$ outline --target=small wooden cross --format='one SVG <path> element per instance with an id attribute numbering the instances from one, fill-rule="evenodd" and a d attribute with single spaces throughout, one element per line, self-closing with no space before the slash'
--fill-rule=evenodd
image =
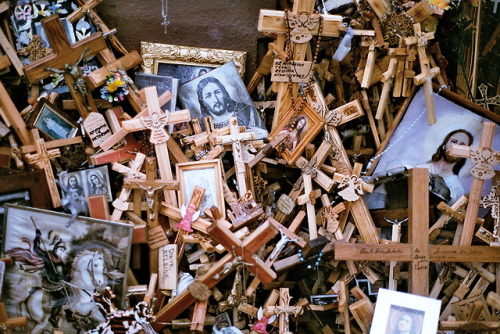
<path id="1" fill-rule="evenodd" d="M 140 171 L 146 157 L 143 153 L 137 153 L 136 158 L 131 162 L 131 166 L 129 167 L 116 163 L 112 164 L 112 169 L 120 173 L 125 175 L 129 178 L 141 179 L 145 179 L 146 175 Z M 131 193 L 131 189 L 123 188 L 120 194 L 113 203 L 114 209 L 110 221 L 118 221 L 121 217 L 122 213 L 128 209 L 128 199 Z"/>
<path id="2" fill-rule="evenodd" d="M 39 133 L 37 129 L 32 129 L 31 132 L 35 148 L 36 153 L 29 153 L 25 154 L 25 159 L 27 163 L 31 165 L 34 164 L 38 169 L 42 169 L 44 170 L 47 183 L 52 204 L 55 209 L 61 205 L 60 198 L 54 176 L 50 160 L 61 156 L 60 149 L 55 149 L 47 150 L 44 139 L 40 138 Z"/>
<path id="3" fill-rule="evenodd" d="M 156 87 L 153 86 L 142 89 L 140 93 L 142 98 L 147 102 L 147 106 L 148 114 L 134 119 L 122 122 L 124 130 L 130 132 L 150 129 L 150 142 L 154 144 L 159 167 L 160 175 L 162 179 L 172 180 L 173 178 L 167 143 L 170 137 L 164 128 L 168 125 L 188 121 L 190 120 L 189 110 L 183 110 L 172 113 L 167 112 L 163 112 L 160 106 L 158 97 Z M 164 190 L 165 200 L 174 205 L 178 202 L 174 191 Z"/>
<path id="4" fill-rule="evenodd" d="M 262 282 L 270 282 L 276 278 L 276 274 L 269 268 L 264 263 L 255 253 L 264 244 L 275 236 L 278 231 L 271 223 L 265 222 L 242 241 L 241 241 L 227 228 L 220 224 L 217 218 L 221 216 L 216 214 L 216 221 L 209 227 L 208 232 L 229 251 L 222 259 L 212 265 L 207 273 L 197 279 L 209 289 L 213 287 L 235 269 L 234 263 L 238 261 L 242 261 L 248 264 L 247 268 L 257 276 Z M 178 295 L 168 304 L 159 310 L 156 314 L 156 321 L 153 325 L 153 328 L 158 331 L 165 326 L 163 323 L 171 321 L 197 300 L 192 295 L 187 289 Z"/>
<path id="5" fill-rule="evenodd" d="M 245 146 L 243 142 L 248 141 L 254 140 L 255 136 L 254 132 L 245 132 L 241 133 L 236 117 L 230 117 L 229 122 L 230 131 L 230 135 L 216 137 L 216 143 L 219 144 L 232 143 L 232 151 L 234 164 L 236 172 L 236 179 L 238 187 L 238 192 L 240 197 L 243 197 L 246 193 L 248 189 L 247 184 L 247 167 L 246 169 L 243 153 Z"/>
<path id="6" fill-rule="evenodd" d="M 11 328 L 27 326 L 27 321 L 26 317 L 9 318 L 7 314 L 5 305 L 4 303 L 0 303 L 0 330 L 5 333 L 7 334 L 11 334 L 12 332 Z"/>
<path id="7" fill-rule="evenodd" d="M 85 85 L 81 71 L 78 65 L 83 56 L 88 57 L 107 47 L 101 33 L 96 33 L 74 44 L 70 43 L 67 37 L 58 15 L 53 15 L 41 20 L 52 50 L 51 54 L 32 63 L 24 67 L 25 76 L 29 83 L 35 83 L 53 74 L 52 69 L 63 71 L 65 80 L 73 99 L 77 105 L 80 114 L 84 119 L 91 110 L 97 112 L 97 108 L 93 102 L 91 95 L 91 91 L 83 87 Z M 74 87 L 80 87 L 80 92 Z"/>
<path id="8" fill-rule="evenodd" d="M 491 105 L 500 106 L 500 95 L 497 95 L 489 98 L 487 93 L 488 89 L 488 86 L 483 83 L 477 87 L 481 95 L 481 99 L 477 99 L 475 102 L 478 104 L 482 105 L 484 108 L 489 109 L 489 105 Z"/>
<path id="9" fill-rule="evenodd" d="M 375 119 L 379 120 L 383 120 L 383 114 L 386 109 L 389 99 L 389 94 L 395 77 L 396 71 L 397 58 L 394 55 L 390 60 L 388 70 L 382 74 L 382 78 L 383 86 L 380 96 L 379 102 L 375 116 Z M 389 54 L 391 54 L 391 50 L 389 50 Z"/>
<path id="10" fill-rule="evenodd" d="M 493 140 L 496 124 L 491 122 L 484 122 L 480 139 L 479 148 L 473 148 L 463 145 L 457 145 L 453 144 L 450 149 L 450 155 L 471 158 L 475 164 L 471 169 L 471 174 L 474 176 L 469 194 L 469 201 L 466 212 L 464 222 L 464 228 L 460 244 L 463 245 L 470 245 L 474 234 L 474 229 L 480 204 L 484 180 L 494 177 L 495 173 L 491 167 L 500 163 L 500 152 L 491 151 L 491 147 Z"/>
<path id="11" fill-rule="evenodd" d="M 269 314 L 274 314 L 278 315 L 279 327 L 279 334 L 294 334 L 289 329 L 289 316 L 292 315 L 297 316 L 303 313 L 303 306 L 290 306 L 290 302 L 292 298 L 289 293 L 289 288 L 280 288 L 279 297 L 279 306 L 267 306 L 265 311 Z"/>
<path id="12" fill-rule="evenodd" d="M 429 126 L 436 123 L 435 107 L 434 103 L 432 83 L 432 78 L 436 76 L 440 71 L 439 67 L 430 68 L 430 63 L 426 51 L 426 45 L 429 40 L 434 38 L 434 33 L 423 33 L 421 30 L 421 24 L 417 23 L 413 24 L 415 36 L 405 38 L 406 45 L 416 44 L 421 71 L 421 74 L 415 76 L 414 81 L 416 85 L 424 84 L 426 104 L 426 106 Z"/>

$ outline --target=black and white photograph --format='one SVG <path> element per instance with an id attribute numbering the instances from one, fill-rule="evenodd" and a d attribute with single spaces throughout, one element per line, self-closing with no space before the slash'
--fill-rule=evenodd
<path id="1" fill-rule="evenodd" d="M 88 192 L 87 196 L 98 195 L 106 195 L 108 202 L 111 202 L 112 198 L 111 188 L 109 180 L 109 173 L 107 164 L 96 168 L 85 170 L 81 172 L 85 175 L 87 183 L 87 188 Z"/>
<path id="2" fill-rule="evenodd" d="M 204 196 L 199 209 L 202 216 L 205 209 L 209 209 L 215 205 L 223 216 L 225 212 L 224 205 L 224 201 L 222 189 L 222 169 L 220 160 L 204 160 L 200 161 L 176 164 L 176 170 L 177 178 L 180 183 L 180 205 L 184 204 L 187 205 L 190 201 L 195 185 L 205 189 Z"/>
<path id="3" fill-rule="evenodd" d="M 71 172 L 63 172 L 59 174 L 59 180 L 60 186 L 64 188 L 63 197 L 69 197 L 73 200 L 86 203 L 88 196 L 106 194 L 108 202 L 112 201 L 112 197 L 108 165 L 104 165 L 93 168 Z"/>
<path id="4" fill-rule="evenodd" d="M 126 276 L 131 247 L 132 225 L 88 218 L 79 217 L 70 228 L 63 226 L 70 215 L 46 210 L 34 209 L 21 206 L 15 206 L 8 204 L 6 211 L 3 254 L 10 257 L 15 261 L 15 265 L 6 267 L 3 300 L 6 305 L 9 318 L 27 316 L 28 323 L 24 330 L 30 333 L 48 333 L 57 328 L 65 333 L 80 333 L 93 328 L 106 319 L 93 298 L 93 293 L 102 292 L 108 285 L 116 296 L 115 301 L 118 307 L 124 307 L 126 292 Z"/>
<path id="5" fill-rule="evenodd" d="M 180 84 L 184 84 L 201 76 L 209 72 L 218 66 L 209 67 L 207 66 L 202 66 L 182 64 L 178 64 L 166 62 L 159 62 L 158 65 L 158 72 L 157 72 L 159 76 L 166 76 L 173 77 L 178 79 Z"/>
<path id="6" fill-rule="evenodd" d="M 139 90 L 151 86 L 156 86 L 158 96 L 160 96 L 167 91 L 169 91 L 172 93 L 172 97 L 165 105 L 161 106 L 162 109 L 173 113 L 176 109 L 176 105 L 178 89 L 180 83 L 176 76 L 170 75 L 156 75 L 144 73 L 135 73 L 135 78 L 134 82 Z"/>
<path id="7" fill-rule="evenodd" d="M 34 116 L 35 116 L 32 122 L 32 126 L 40 130 L 45 135 L 54 140 L 69 138 L 71 138 L 75 136 L 78 130 L 77 126 L 73 124 L 70 120 L 65 117 L 58 111 L 54 105 L 45 100 L 41 100 L 39 103 L 40 107 L 35 111 Z"/>
<path id="8" fill-rule="evenodd" d="M 268 132 L 262 119 L 253 104 L 253 102 L 233 62 L 231 62 L 217 68 L 210 72 L 181 86 L 179 90 L 179 101 L 182 107 L 190 110 L 192 118 L 197 118 L 201 119 L 206 116 L 211 116 L 215 128 L 221 128 L 229 125 L 229 118 L 233 116 L 237 117 L 239 126 L 246 126 L 247 131 L 253 131 L 257 139 L 267 138 Z"/>
<path id="9" fill-rule="evenodd" d="M 449 197 L 448 204 L 453 204 L 460 196 L 468 194 L 471 186 L 473 175 L 469 172 L 474 163 L 470 159 L 455 157 L 448 154 L 451 144 L 455 144 L 478 147 L 480 140 L 483 123 L 489 120 L 437 94 L 433 94 L 436 112 L 437 122 L 432 125 L 428 124 L 426 113 L 424 89 L 420 89 L 416 94 L 411 102 L 400 123 L 395 130 L 379 159 L 372 175 L 379 175 L 385 172 L 403 167 L 407 168 L 420 167 L 428 168 L 430 173 L 441 178 L 449 189 Z M 492 148 L 495 152 L 500 150 L 500 127 L 496 125 Z M 483 190 L 483 195 L 487 194 L 491 186 L 491 180 L 486 180 Z M 500 170 L 500 165 L 492 167 L 496 170 Z"/>

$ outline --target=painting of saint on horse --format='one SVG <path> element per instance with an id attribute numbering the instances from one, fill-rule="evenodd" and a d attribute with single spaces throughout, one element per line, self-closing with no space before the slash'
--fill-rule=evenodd
<path id="1" fill-rule="evenodd" d="M 13 317 L 24 316 L 28 317 L 28 327 L 23 330 L 32 333 L 52 333 L 56 328 L 65 333 L 83 333 L 92 329 L 105 320 L 105 311 L 94 300 L 93 295 L 109 286 L 117 292 L 117 296 L 124 293 L 124 279 L 130 251 L 110 233 L 116 227 L 109 226 L 98 228 L 95 224 L 88 224 L 79 217 L 70 228 L 64 227 L 68 216 L 52 217 L 52 221 L 45 220 L 39 215 L 24 215 L 25 229 L 13 228 L 8 225 L 6 234 L 17 237 L 10 240 L 7 236 L 4 254 L 12 259 L 15 265 L 6 271 L 6 290 L 1 300 L 6 303 L 8 314 Z M 10 224 L 9 218 L 15 221 L 20 218 L 19 207 L 8 210 L 7 223 Z M 130 237 L 129 233 L 120 226 L 118 235 Z M 97 236 L 96 231 L 100 232 Z"/>

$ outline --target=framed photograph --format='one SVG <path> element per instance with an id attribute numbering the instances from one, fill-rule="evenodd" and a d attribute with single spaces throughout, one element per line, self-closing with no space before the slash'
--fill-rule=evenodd
<path id="1" fill-rule="evenodd" d="M 155 43 L 141 42 L 141 53 L 143 60 L 143 72 L 146 73 L 167 76 L 171 76 L 179 79 L 181 85 L 202 75 L 216 68 L 229 62 L 234 62 L 240 77 L 244 79 L 247 52 L 237 51 L 183 46 Z"/>
<path id="2" fill-rule="evenodd" d="M 290 133 L 288 137 L 281 144 L 283 148 L 281 155 L 286 160 L 288 164 L 293 165 L 302 153 L 307 143 L 314 139 L 321 130 L 325 122 L 316 111 L 314 111 L 308 103 L 304 103 L 301 111 L 295 116 L 296 112 L 294 108 L 292 108 L 283 116 L 269 136 L 270 141 L 274 140 L 278 135 L 285 131 Z M 297 99 L 295 106 L 300 105 L 300 99 Z"/>
<path id="3" fill-rule="evenodd" d="M 381 288 L 379 291 L 370 332 L 370 334 L 384 334 L 405 333 L 416 334 L 437 333 L 441 304 L 441 300 Z"/>
<path id="4" fill-rule="evenodd" d="M 219 67 L 204 75 L 180 86 L 178 99 L 183 109 L 190 109 L 191 119 L 196 118 L 201 119 L 206 116 L 211 116 L 215 128 L 221 128 L 229 125 L 229 118 L 233 116 L 237 117 L 239 126 L 246 126 L 248 131 L 254 131 L 256 139 L 262 139 L 267 137 L 268 133 L 264 123 L 256 109 L 243 81 L 239 75 L 233 61 Z"/>
<path id="5" fill-rule="evenodd" d="M 108 203 L 112 201 L 112 195 L 109 174 L 109 170 L 107 165 L 102 165 L 94 168 L 76 171 L 74 172 L 63 172 L 59 174 L 59 182 L 65 189 L 67 196 L 71 196 L 75 199 L 86 201 L 89 196 L 103 194 L 107 196 Z"/>
<path id="6" fill-rule="evenodd" d="M 194 162 L 180 163 L 176 164 L 176 171 L 177 179 L 180 183 L 179 200 L 180 204 L 188 205 L 195 186 L 198 186 L 205 189 L 205 193 L 200 208 L 200 212 L 203 216 L 203 212 L 213 206 L 216 206 L 225 218 L 225 207 L 222 184 L 223 180 L 222 175 L 222 167 L 220 159 L 215 159 L 213 160 L 203 160 Z"/>
<path id="7" fill-rule="evenodd" d="M 374 161 L 367 173 L 369 175 L 382 175 L 388 171 L 404 168 L 423 167 L 428 168 L 431 174 L 439 176 L 450 190 L 450 196 L 449 205 L 453 204 L 459 197 L 469 192 L 472 181 L 470 169 L 473 165 L 471 159 L 459 158 L 448 156 L 448 151 L 451 144 L 459 144 L 478 147 L 480 140 L 483 123 L 489 121 L 497 124 L 493 141 L 492 150 L 500 151 L 500 139 L 499 116 L 469 101 L 465 101 L 457 95 L 445 89 L 439 90 L 439 94 L 433 94 L 435 103 L 437 122 L 432 125 L 428 124 L 425 105 L 425 95 L 423 89 L 419 89 L 408 104 L 406 109 L 402 108 L 395 117 L 395 121 L 378 151 L 375 155 L 379 159 Z M 491 180 L 486 180 L 482 195 L 487 195 L 491 186 Z M 499 170 L 500 166 L 496 165 L 494 169 Z"/>
<path id="8" fill-rule="evenodd" d="M 75 136 L 78 130 L 78 126 L 71 121 L 54 105 L 45 99 L 41 99 L 39 102 L 35 111 L 28 122 L 28 126 L 35 127 L 47 137 L 53 140 L 71 138 Z"/>
<path id="9" fill-rule="evenodd" d="M 29 321 L 25 332 L 36 333 L 52 332 L 56 327 L 65 333 L 76 333 L 94 328 L 105 319 L 92 297 L 93 293 L 103 291 L 108 285 L 115 294 L 118 308 L 123 308 L 126 295 L 126 277 L 130 255 L 133 225 L 82 217 L 78 217 L 69 229 L 64 226 L 70 215 L 46 210 L 29 208 L 10 204 L 6 206 L 3 254 L 15 260 L 15 265 L 6 268 L 2 300 L 6 305 L 8 317 L 26 316 Z"/>

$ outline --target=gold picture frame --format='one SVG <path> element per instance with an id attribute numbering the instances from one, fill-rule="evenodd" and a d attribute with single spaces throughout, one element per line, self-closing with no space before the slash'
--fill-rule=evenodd
<path id="1" fill-rule="evenodd" d="M 157 75 L 167 75 L 161 72 L 161 66 L 185 66 L 187 69 L 195 67 L 206 68 L 214 68 L 232 61 L 235 65 L 242 79 L 244 79 L 247 54 L 245 51 L 240 51 L 217 49 L 204 48 L 166 44 L 147 42 L 141 42 L 141 54 L 143 59 L 142 72 Z M 188 81 L 188 79 L 179 78 L 182 84 Z"/>
<path id="2" fill-rule="evenodd" d="M 190 201 L 191 195 L 196 185 L 205 189 L 205 194 L 200 207 L 200 214 L 204 216 L 204 211 L 215 205 L 219 210 L 222 216 L 225 218 L 225 206 L 223 192 L 223 186 L 222 165 L 220 159 L 214 159 L 212 160 L 203 160 L 176 164 L 176 175 L 180 185 L 179 196 L 179 201 L 180 205 L 187 205 Z"/>
<path id="3" fill-rule="evenodd" d="M 272 141 L 283 131 L 289 131 L 290 135 L 281 144 L 283 148 L 281 155 L 289 165 L 293 165 L 303 152 L 307 144 L 313 140 L 316 137 L 323 127 L 325 123 L 324 119 L 311 107 L 309 103 L 303 103 L 303 109 L 296 115 L 296 109 L 301 103 L 301 99 L 299 98 L 293 107 L 283 116 L 269 136 L 269 140 Z M 298 125 L 302 122 L 301 119 L 304 119 L 306 125 Z"/>

